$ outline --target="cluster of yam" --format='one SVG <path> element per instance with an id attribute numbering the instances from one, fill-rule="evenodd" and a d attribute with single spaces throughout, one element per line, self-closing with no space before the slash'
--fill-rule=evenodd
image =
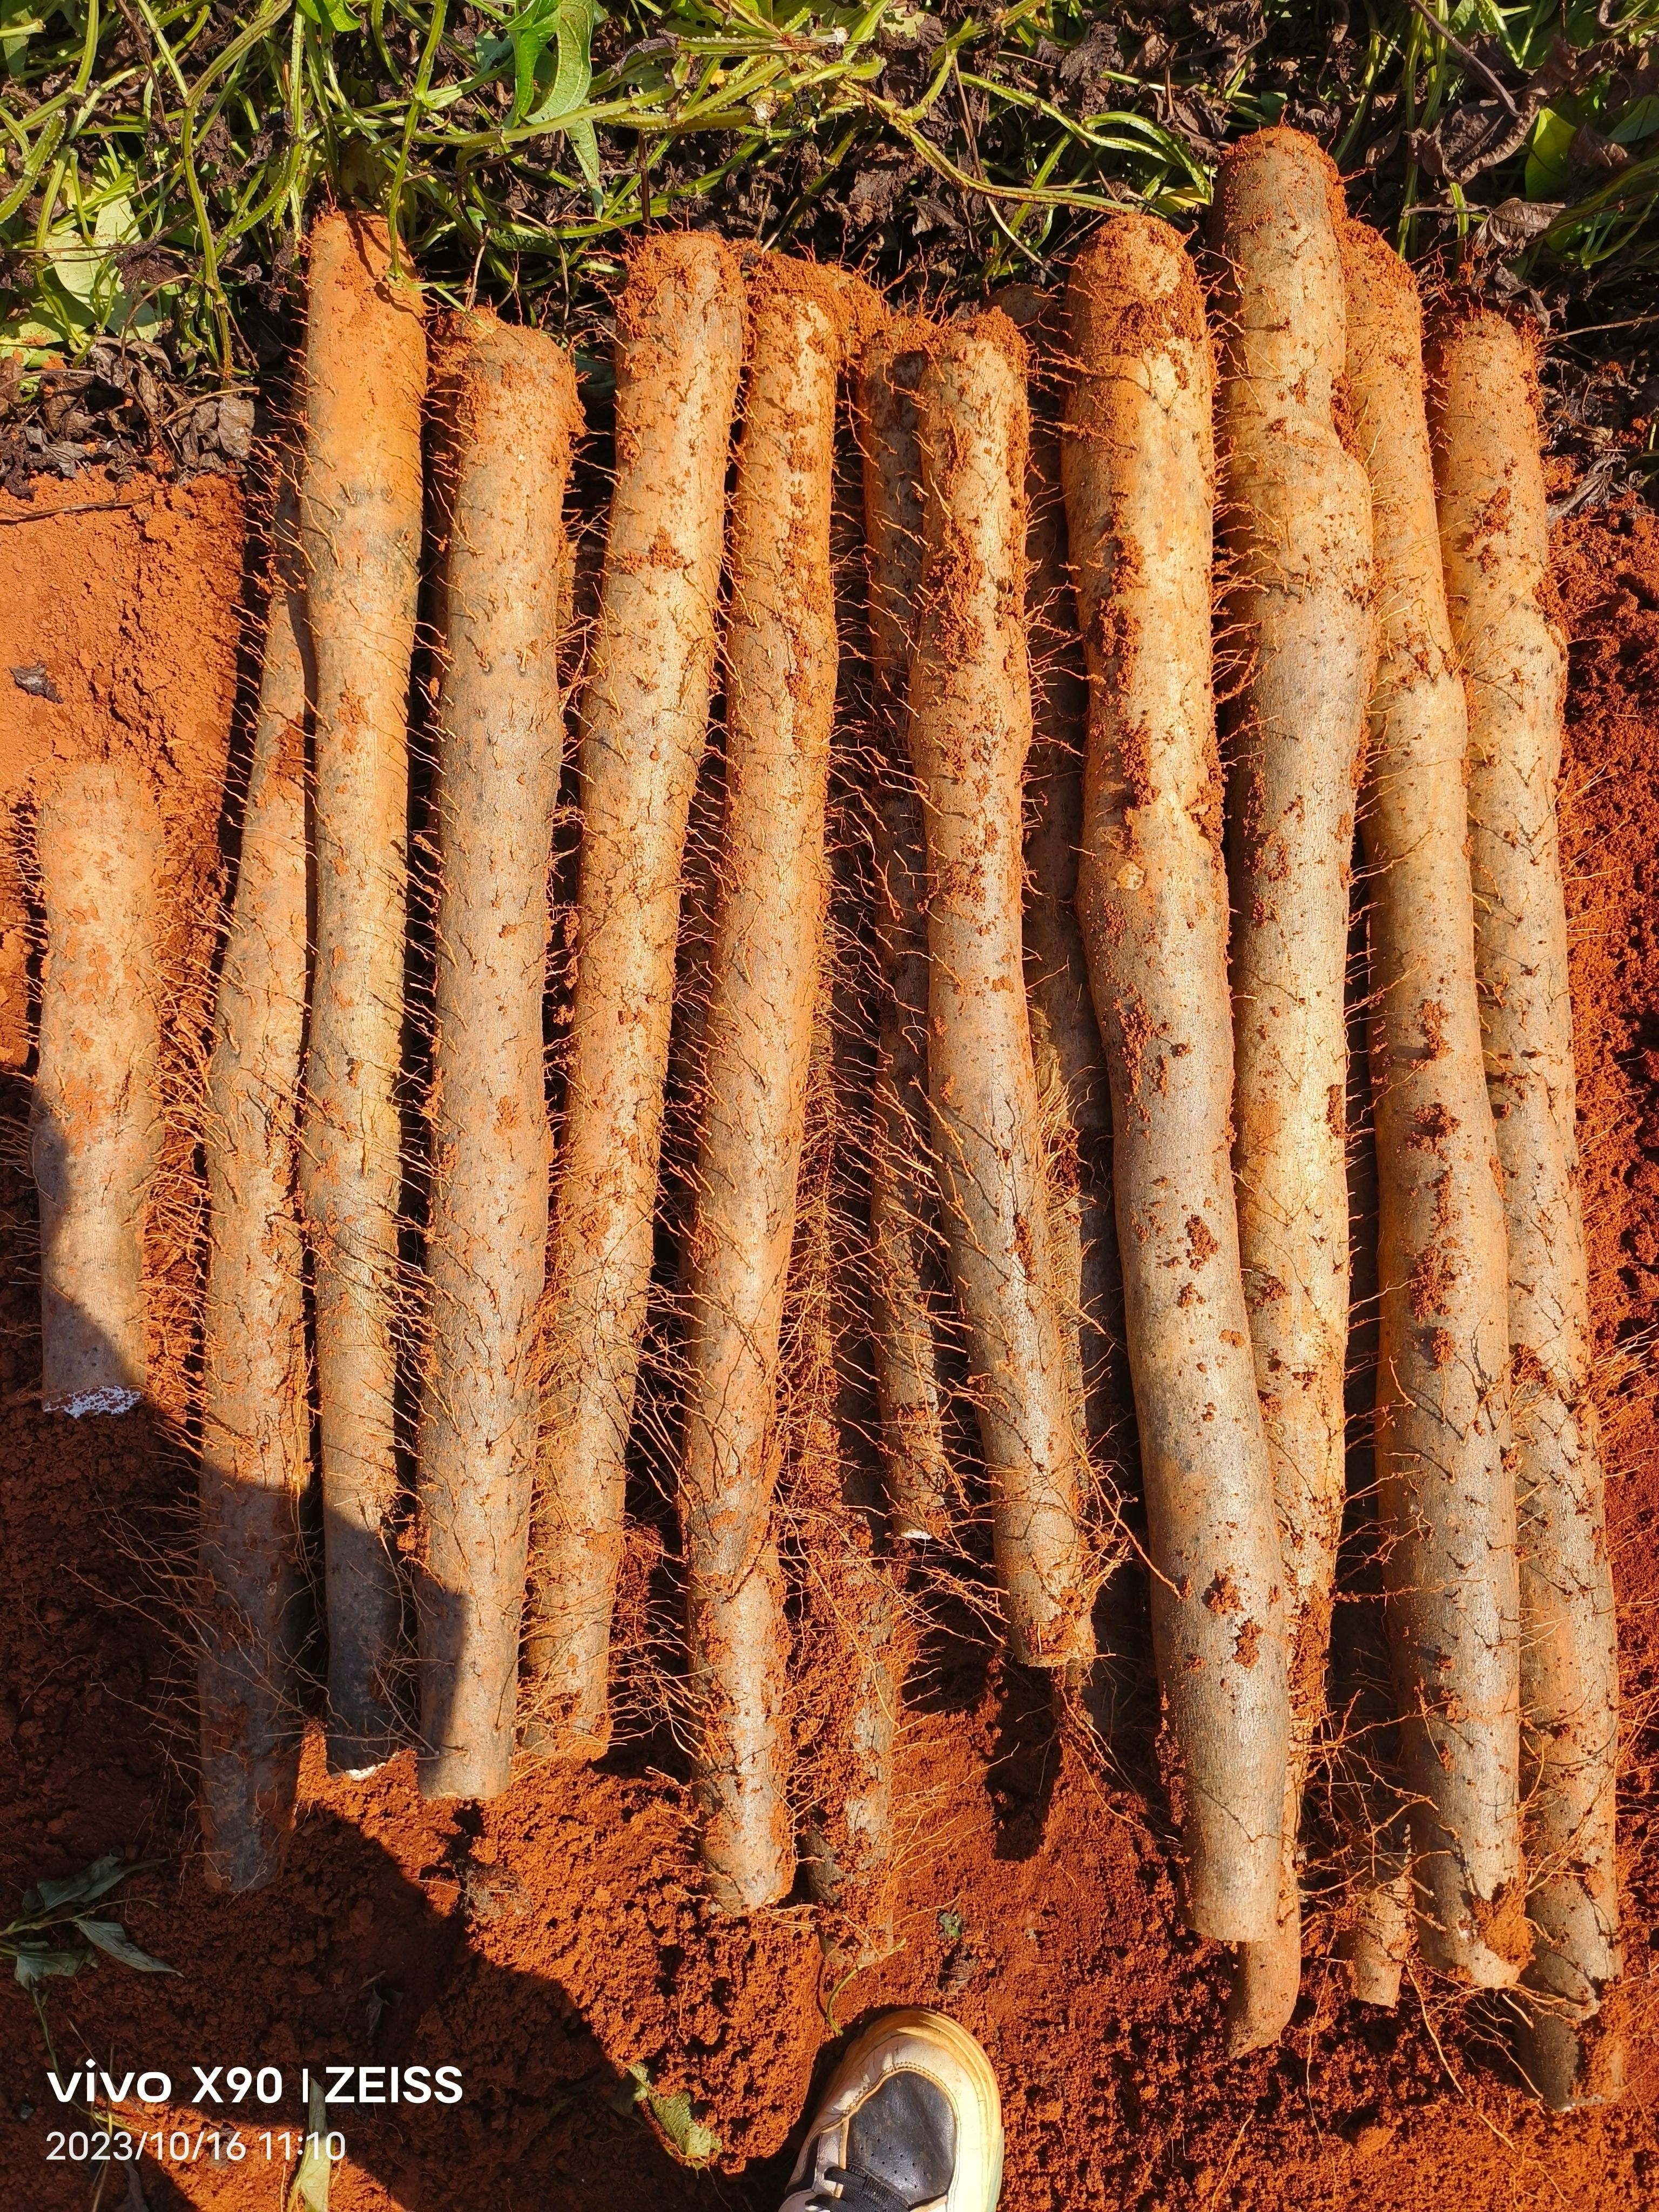
<path id="1" fill-rule="evenodd" d="M 1078 257 L 1062 300 L 1018 291 L 949 323 L 895 315 L 855 276 L 775 256 L 740 260 L 713 234 L 659 236 L 634 255 L 616 315 L 615 471 L 593 615 L 573 690 L 580 810 L 556 1117 L 544 1079 L 569 592 L 562 519 L 581 413 L 568 355 L 482 312 L 429 345 L 419 287 L 392 263 L 383 228 L 343 215 L 318 222 L 311 243 L 302 445 L 282 465 L 273 589 L 204 1116 L 210 1231 L 200 1407 L 202 1798 L 210 1866 L 245 1888 L 270 1878 L 293 1813 L 300 1704 L 301 1516 L 320 1456 L 329 1757 L 337 1771 L 373 1770 L 410 1738 L 433 1796 L 489 1797 L 507 1786 L 515 1748 L 591 1759 L 608 1741 L 624 1480 L 662 1227 L 665 1121 L 687 1121 L 678 1223 L 677 1490 L 684 1596 L 683 1711 L 709 1898 L 728 1911 L 767 1905 L 797 1879 L 784 1576 L 778 1551 L 780 1371 L 809 1194 L 814 1085 L 863 1091 L 862 1291 L 884 1483 L 844 1523 L 840 1589 L 860 1625 L 843 1802 L 801 1850 L 830 1892 L 888 1850 L 904 1560 L 947 1540 L 963 1495 L 941 1338 L 964 1348 L 1008 1653 L 1076 1690 L 1099 1662 L 1093 1615 L 1112 1534 L 1099 1413 L 1109 1340 L 1121 1339 L 1133 1382 L 1146 1561 L 1184 1911 L 1198 1934 L 1237 1948 L 1228 2037 L 1235 2051 L 1274 2040 L 1301 1972 L 1297 1836 L 1309 1762 L 1326 1721 L 1334 1583 L 1345 1506 L 1352 1048 L 1368 1065 L 1376 1134 L 1376 1538 L 1392 1676 L 1387 1744 L 1349 1793 L 1354 1863 L 1343 1946 L 1355 1991 L 1392 2003 L 1412 1942 L 1464 1986 L 1512 1990 L 1519 2049 L 1534 2083 L 1557 2106 L 1593 2094 L 1584 2033 L 1618 1967 L 1612 1780 L 1617 1714 L 1613 1614 L 1589 1364 L 1556 823 L 1564 639 L 1553 609 L 1533 367 L 1525 340 L 1490 312 L 1449 309 L 1430 325 L 1410 271 L 1347 216 L 1314 143 L 1268 131 L 1221 167 L 1207 301 L 1182 236 L 1137 214 L 1107 222 Z M 157 825 L 117 768 L 74 774 L 41 808 L 39 855 L 47 945 L 33 1154 L 42 1206 L 48 1406 L 118 1410 L 144 1387 L 140 1224 L 154 1169 Z M 823 1073 L 839 605 L 837 427 L 850 418 L 862 476 L 871 1049 Z M 401 1382 L 410 708 L 423 540 L 440 512 L 428 1160 L 410 1476 Z M 723 762 L 718 848 L 685 959 L 688 824 L 713 726 Z M 1352 1035 L 1346 988 L 1357 826 L 1364 861 L 1369 986 Z M 696 1080 L 675 1087 L 677 991 L 696 990 Z"/>

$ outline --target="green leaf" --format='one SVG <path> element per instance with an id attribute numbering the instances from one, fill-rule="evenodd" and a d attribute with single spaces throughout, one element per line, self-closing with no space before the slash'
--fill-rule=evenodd
<path id="1" fill-rule="evenodd" d="M 514 88 L 512 119 L 515 124 L 522 119 L 529 109 L 536 87 L 538 66 L 556 32 L 555 21 L 558 0 L 527 0 L 506 27 L 506 39 L 513 57 Z"/>
<path id="2" fill-rule="evenodd" d="M 22 309 L 0 323 L 0 360 L 15 352 L 22 356 L 27 371 L 50 365 L 58 365 L 58 351 L 63 343 L 61 332 L 40 320 L 29 309 Z"/>
<path id="3" fill-rule="evenodd" d="M 1563 198 L 1572 172 L 1570 150 L 1580 118 L 1553 106 L 1541 110 L 1534 125 L 1529 140 L 1524 174 L 1523 192 L 1527 199 L 1546 201 Z"/>
<path id="4" fill-rule="evenodd" d="M 686 2166 L 696 2168 L 708 2166 L 723 2148 L 721 2140 L 714 2131 L 694 2118 L 689 2095 L 683 2092 L 666 2097 L 652 2087 L 647 2067 L 635 2062 L 627 2070 L 635 2086 L 630 2091 L 624 2082 L 612 2101 L 623 2112 L 634 2106 L 645 2106 L 676 2156 Z"/>
<path id="5" fill-rule="evenodd" d="M 32 1887 L 22 1900 L 23 1915 L 36 1919 L 60 1911 L 64 1907 L 90 1905 L 105 1896 L 130 1875 L 139 1870 L 138 1865 L 112 1854 L 98 1858 L 77 1875 L 41 1881 Z"/>
<path id="6" fill-rule="evenodd" d="M 597 197 L 602 192 L 599 150 L 595 129 L 591 120 L 584 119 L 570 125 L 565 134 L 574 152 L 585 179 Z"/>
<path id="7" fill-rule="evenodd" d="M 347 34 L 356 33 L 362 29 L 362 21 L 354 15 L 342 0 L 297 0 L 301 13 L 328 37 L 331 39 L 336 33 Z"/>
<path id="8" fill-rule="evenodd" d="M 530 119 L 534 122 L 550 122 L 584 103 L 592 82 L 591 42 L 596 10 L 588 0 L 559 0 L 551 19 L 556 42 L 556 70 L 550 90 Z"/>
<path id="9" fill-rule="evenodd" d="M 74 1923 L 92 1945 L 135 1970 L 145 1972 L 172 1973 L 177 1972 L 170 1965 L 147 1954 L 131 1940 L 119 1922 L 77 1917 Z"/>
<path id="10" fill-rule="evenodd" d="M 722 2147 L 719 2135 L 693 2117 L 690 2096 L 683 2092 L 666 2098 L 653 2090 L 647 2094 L 647 2102 L 653 2116 L 684 2164 L 694 2168 L 708 2166 L 719 2154 Z"/>
<path id="11" fill-rule="evenodd" d="M 1635 101 L 1607 134 L 1613 142 L 1624 145 L 1633 144 L 1659 131 L 1659 96 L 1647 94 Z"/>
<path id="12" fill-rule="evenodd" d="M 30 40 L 46 29 L 46 16 L 36 9 L 32 0 L 0 0 L 0 55 L 9 73 L 16 74 L 26 56 Z"/>
<path id="13" fill-rule="evenodd" d="M 86 1952 L 64 1950 L 23 1939 L 5 1947 L 13 1957 L 16 1983 L 26 1989 L 30 1988 L 49 1977 L 71 1978 L 79 1972 L 89 1954 Z"/>

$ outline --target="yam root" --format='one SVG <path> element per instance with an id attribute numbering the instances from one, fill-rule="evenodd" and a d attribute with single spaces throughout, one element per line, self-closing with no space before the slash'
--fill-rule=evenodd
<path id="1" fill-rule="evenodd" d="M 719 1911 L 750 1910 L 785 1895 L 794 1875 L 783 1716 L 787 1635 L 773 1504 L 778 1347 L 793 1236 L 827 899 L 825 805 L 837 662 L 830 534 L 837 376 L 845 349 L 842 301 L 811 265 L 768 257 L 750 275 L 751 349 L 732 522 L 726 805 L 720 890 L 710 954 L 694 1213 L 685 1250 L 685 1425 L 678 1496 L 687 1589 L 694 1759 L 707 1888 Z"/>
<path id="2" fill-rule="evenodd" d="M 201 1809 L 209 1881 L 234 1893 L 259 1888 L 278 1873 L 295 1806 L 301 1725 L 296 1661 L 309 1621 L 308 1589 L 301 1571 L 299 1505 L 310 1474 L 310 1416 L 304 1324 L 302 1241 L 295 1188 L 295 1141 L 307 984 L 307 854 L 306 829 L 305 725 L 312 667 L 292 455 L 279 459 L 272 584 L 234 890 L 227 927 L 207 1082 L 205 1152 L 209 1204 L 200 1469 L 201 1650 L 198 1662 L 201 1738 Z"/>
<path id="3" fill-rule="evenodd" d="M 1032 349 L 1030 438 L 1027 471 L 1026 607 L 1031 661 L 1033 736 L 1025 773 L 1024 953 L 1035 1056 L 1048 1138 L 1049 1211 L 1055 1282 L 1085 1440 L 1092 1453 L 1102 1453 L 1114 1417 L 1113 1349 L 1121 1343 L 1122 1294 L 1112 1202 L 1110 1097 L 1076 904 L 1088 690 L 1068 559 L 1060 471 L 1060 405 L 1066 376 L 1060 300 L 1018 284 L 1002 289 L 992 299 L 1019 328 Z"/>
<path id="4" fill-rule="evenodd" d="M 1599 2094 L 1582 2027 L 1620 1969 L 1613 1828 L 1618 1689 L 1614 1607 L 1605 1534 L 1604 1484 L 1592 1395 L 1586 1254 L 1578 1186 L 1571 1023 L 1556 809 L 1566 664 L 1565 641 L 1552 594 L 1535 380 L 1525 341 L 1498 315 L 1484 312 L 1449 325 L 1430 349 L 1428 375 L 1440 532 L 1453 638 L 1462 665 L 1469 720 L 1468 813 L 1482 1039 L 1504 1186 L 1520 1568 L 1520 1787 L 1534 1956 L 1523 1976 L 1529 2021 L 1522 2062 L 1547 2101 L 1561 2109 Z"/>
<path id="5" fill-rule="evenodd" d="M 1376 1439 L 1389 1623 L 1412 1826 L 1420 1942 L 1430 1964 L 1485 1987 L 1512 1982 L 1519 1964 L 1516 1660 L 1513 1482 L 1507 1468 L 1504 1231 L 1491 1114 L 1482 1072 L 1463 780 L 1468 733 L 1446 609 L 1422 391 L 1421 315 L 1411 273 L 1375 234 L 1355 223 L 1343 234 L 1350 289 L 1349 382 L 1356 435 L 1373 481 L 1382 629 L 1362 829 L 1372 884 L 1370 1055 L 1378 1163 L 1380 1334 Z"/>
<path id="6" fill-rule="evenodd" d="M 1255 1387 L 1240 1267 L 1231 1161 L 1232 1050 L 1226 963 L 1227 905 L 1212 677 L 1210 584 L 1212 529 L 1212 360 L 1195 273 L 1176 232 L 1150 216 L 1112 221 L 1079 259 L 1068 291 L 1068 326 L 1078 374 L 1066 404 L 1062 461 L 1070 548 L 1091 682 L 1078 906 L 1111 1088 L 1115 1188 L 1128 1349 L 1146 1491 L 1156 1657 L 1165 1703 L 1185 1859 L 1185 1910 L 1196 1931 L 1225 1942 L 1261 1942 L 1276 1929 L 1290 1728 L 1284 1595 L 1269 1457 Z"/>
<path id="7" fill-rule="evenodd" d="M 111 763 L 90 763 L 68 771 L 40 803 L 35 839 L 46 922 L 38 1059 L 31 1109 L 30 1151 L 40 1214 L 44 1409 L 73 1415 L 125 1413 L 143 1396 L 148 1370 L 143 1246 L 149 1191 L 160 1159 L 162 1129 L 157 1089 L 161 1031 L 155 906 L 161 830 L 152 798 L 132 774 Z"/>
<path id="8" fill-rule="evenodd" d="M 1219 170 L 1212 236 L 1221 254 L 1216 410 L 1228 629 L 1242 668 L 1229 722 L 1229 860 L 1235 1065 L 1235 1165 L 1240 1255 L 1285 1566 L 1293 1730 L 1285 1815 L 1285 1856 L 1279 1919 L 1273 1936 L 1240 1949 L 1227 2013 L 1226 2043 L 1234 2054 L 1274 2043 L 1289 2022 L 1300 1986 L 1300 1907 L 1294 1859 L 1303 1788 L 1322 1709 L 1345 1475 L 1344 1381 L 1348 1304 L 1345 989 L 1355 789 L 1374 652 L 1370 502 L 1364 466 L 1345 449 L 1336 420 L 1346 349 L 1335 168 L 1313 140 L 1290 130 L 1269 130 L 1244 139 Z"/>
<path id="9" fill-rule="evenodd" d="M 300 508 L 316 668 L 314 760 L 315 963 L 301 1127 L 301 1193 L 313 1251 L 328 1630 L 328 1753 L 334 1770 L 362 1772 L 388 1758 L 404 1726 L 398 1694 L 402 1601 L 395 1544 L 400 1492 L 393 1409 L 398 1371 L 398 1243 L 403 1175 L 399 1099 L 407 897 L 408 702 L 422 518 L 421 427 L 427 361 L 419 292 L 410 280 L 392 277 L 384 223 L 337 213 L 319 218 L 312 233 L 305 364 L 306 451 Z"/>
<path id="10" fill-rule="evenodd" d="M 1024 623 L 1025 477 L 1028 437 L 1024 346 L 1011 321 L 995 311 L 939 336 L 918 386 L 924 553 L 908 727 L 911 757 L 922 793 L 927 853 L 929 1009 L 928 1085 L 946 1241 L 964 1322 L 991 1496 L 993 1548 L 1012 1656 L 1025 1664 L 1059 1668 L 1092 1658 L 1093 1571 L 1081 1522 L 1082 1455 L 1054 1276 L 1034 1056 L 1024 981 L 1022 929 L 1022 777 L 1032 727 Z"/>
<path id="11" fill-rule="evenodd" d="M 617 311 L 617 472 L 581 719 L 580 779 L 583 830 L 567 1094 L 557 1169 L 547 1326 L 548 1363 L 526 1665 L 527 1742 L 538 1748 L 596 1757 L 608 1742 L 611 1622 L 623 1538 L 624 1471 L 650 1283 L 687 823 L 708 726 L 730 440 L 744 340 L 744 289 L 730 250 L 708 234 L 657 238 L 635 254 Z"/>
<path id="12" fill-rule="evenodd" d="M 416 1455 L 422 1535 L 418 1623 L 421 1668 L 421 1788 L 426 1796 L 493 1797 L 507 1787 L 514 1742 L 520 1638 L 539 1411 L 535 1334 L 547 1239 L 550 1141 L 544 1087 L 543 1012 L 549 945 L 548 873 L 562 754 L 557 657 L 562 591 L 562 511 L 579 410 L 571 362 L 548 336 L 471 316 L 453 381 L 444 672 L 437 711 L 437 832 L 439 863 L 431 1123 L 433 1169 L 427 1251 L 431 1298 Z"/>
<path id="13" fill-rule="evenodd" d="M 866 342 L 860 370 L 858 419 L 863 460 L 875 750 L 873 822 L 876 947 L 881 972 L 871 1186 L 872 1351 L 889 1518 L 899 1539 L 944 1538 L 950 1531 L 953 1475 L 945 1443 L 938 1340 L 929 1294 L 930 1260 L 939 1233 L 927 1103 L 928 971 L 921 803 L 904 737 L 922 555 L 921 468 L 916 423 L 916 392 L 935 331 L 927 322 L 900 318 Z"/>

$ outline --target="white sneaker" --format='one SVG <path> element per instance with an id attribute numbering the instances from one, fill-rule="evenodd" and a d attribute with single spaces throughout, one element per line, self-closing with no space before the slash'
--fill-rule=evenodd
<path id="1" fill-rule="evenodd" d="M 884 2014 L 859 2038 L 838 2066 L 811 2126 L 780 2212 L 994 2212 L 1000 2191 L 1003 2146 L 998 2087 L 988 2059 L 975 2039 L 948 2016 L 928 2009 L 904 2009 Z"/>

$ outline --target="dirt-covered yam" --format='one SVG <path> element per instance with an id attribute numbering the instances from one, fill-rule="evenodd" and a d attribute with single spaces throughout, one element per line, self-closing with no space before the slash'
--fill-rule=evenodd
<path id="1" fill-rule="evenodd" d="M 617 314 L 617 475 L 580 721 L 579 766 L 582 836 L 566 1101 L 557 1166 L 547 1328 L 548 1364 L 526 1666 L 526 1741 L 539 1749 L 596 1757 L 608 1742 L 611 1622 L 623 1540 L 625 1463 L 650 1286 L 686 829 L 709 721 L 730 441 L 746 327 L 744 291 L 733 255 L 717 238 L 703 234 L 656 238 L 634 255 Z"/>
<path id="2" fill-rule="evenodd" d="M 910 753 L 922 795 L 927 853 L 929 972 L 928 1082 L 946 1243 L 964 1321 L 991 1498 L 993 1547 L 1012 1655 L 1023 1663 L 1059 1668 L 1093 1656 L 1090 1610 L 1096 1584 L 1082 1519 L 1081 1418 L 1054 1282 L 1036 1070 L 1024 978 L 1022 927 L 1022 777 L 1032 727 L 1024 623 L 1025 480 L 1028 441 L 1025 347 L 1012 323 L 996 310 L 940 335 L 918 386 L 924 550 L 908 726 Z"/>
<path id="3" fill-rule="evenodd" d="M 1062 458 L 1070 547 L 1091 684 L 1078 904 L 1111 1088 L 1115 1194 L 1128 1351 L 1146 1483 L 1155 1646 L 1185 1858 L 1185 1910 L 1197 1932 L 1232 1942 L 1264 1941 L 1277 1927 L 1290 1730 L 1284 1578 L 1240 1268 L 1231 1162 L 1232 1036 L 1226 963 L 1227 902 L 1212 677 L 1212 362 L 1195 272 L 1176 231 L 1152 217 L 1121 216 L 1109 223 L 1079 260 L 1068 291 L 1068 327 L 1078 374 L 1067 402 Z"/>
<path id="4" fill-rule="evenodd" d="M 1024 947 L 1027 992 L 1045 1133 L 1054 1283 L 1092 1474 L 1100 1480 L 1115 1406 L 1113 1363 L 1121 1358 L 1121 1285 L 1112 1199 L 1110 1096 L 1075 903 L 1081 837 L 1087 685 L 1069 562 L 1060 473 L 1060 413 L 1067 374 L 1061 299 L 1020 284 L 1000 289 L 992 299 L 1021 330 L 1031 350 L 1030 444 L 1027 472 L 1026 605 L 1034 731 L 1024 775 Z"/>
<path id="5" fill-rule="evenodd" d="M 890 1519 L 896 1535 L 910 1540 L 945 1537 L 951 1528 L 953 1475 L 945 1443 L 939 1336 L 930 1279 L 938 1241 L 938 1194 L 927 1104 L 928 983 L 924 835 L 921 798 L 906 744 L 908 688 L 922 558 L 921 472 L 915 394 L 937 330 L 926 321 L 900 317 L 871 335 L 860 362 L 857 419 L 863 464 L 873 708 L 873 931 L 881 977 L 870 1195 L 873 1362 Z"/>
<path id="6" fill-rule="evenodd" d="M 160 1162 L 162 1127 L 158 1087 L 161 1026 L 156 915 L 161 832 L 154 799 L 137 772 L 113 763 L 91 762 L 64 772 L 40 801 L 35 848 L 46 929 L 37 1065 L 30 1113 L 30 1158 L 40 1202 L 41 1255 L 42 1404 L 49 1413 L 120 1414 L 136 1407 L 145 1390 L 148 1370 L 143 1243 L 151 1186 Z"/>
<path id="7" fill-rule="evenodd" d="M 1389 1622 L 1411 1817 L 1421 1947 L 1432 1966 L 1487 1987 L 1513 1981 L 1525 1948 L 1520 1917 L 1514 1498 L 1509 1463 L 1504 1222 L 1474 992 L 1475 915 L 1466 846 L 1464 781 L 1468 728 L 1442 580 L 1422 385 L 1420 312 L 1411 274 L 1376 234 L 1356 223 L 1343 234 L 1350 288 L 1349 379 L 1356 436 L 1373 479 L 1382 627 L 1362 825 L 1370 883 L 1371 1074 L 1378 1162 L 1380 1324 L 1376 1441 Z"/>
<path id="8" fill-rule="evenodd" d="M 1604 1481 L 1593 1397 L 1586 1254 L 1578 1181 L 1575 1073 L 1556 802 L 1560 765 L 1567 645 L 1551 584 L 1536 380 L 1528 342 L 1501 315 L 1484 311 L 1448 323 L 1430 349 L 1427 387 L 1450 627 L 1467 691 L 1469 732 L 1468 816 L 1482 1040 L 1504 1188 L 1520 1574 L 1520 1776 L 1533 1957 L 1522 1978 L 1531 1997 L 1522 2063 L 1543 2096 L 1559 2108 L 1594 2094 L 1588 2045 L 1578 2033 L 1620 1969 L 1614 1826 L 1618 1682 L 1614 1607 L 1605 1532 Z"/>
<path id="9" fill-rule="evenodd" d="M 1243 140 L 1221 166 L 1211 228 L 1222 271 L 1215 307 L 1224 631 L 1237 673 L 1229 716 L 1228 857 L 1233 915 L 1231 949 L 1235 1061 L 1235 1166 L 1241 1266 L 1274 1488 L 1285 1571 L 1293 1718 L 1279 1923 L 1267 1945 L 1247 1944 L 1237 1959 L 1226 2033 L 1235 2053 L 1274 2042 L 1288 2024 L 1300 1984 L 1300 1911 L 1295 1855 L 1303 1785 L 1322 1717 L 1345 1475 L 1344 1381 L 1348 1304 L 1345 984 L 1356 782 L 1374 654 L 1370 499 L 1364 468 L 1346 447 L 1339 424 L 1346 357 L 1345 288 L 1337 234 L 1342 212 L 1335 168 L 1313 140 L 1291 130 L 1268 130 Z"/>
<path id="10" fill-rule="evenodd" d="M 305 725 L 312 665 L 291 454 L 279 459 L 272 580 L 252 748 L 214 1024 L 204 1134 L 209 1206 L 203 1328 L 202 1437 L 199 1472 L 201 1809 L 209 1881 L 234 1893 L 260 1887 L 277 1874 L 294 1813 L 303 1711 L 297 1662 L 310 1621 L 309 1592 L 301 1565 L 301 1500 L 310 1475 L 311 1428 L 305 1331 L 303 1250 L 295 1182 L 298 1092 L 307 993 L 307 849 L 306 829 Z"/>
<path id="11" fill-rule="evenodd" d="M 838 663 L 830 540 L 837 380 L 849 336 L 841 290 L 811 265 L 769 257 L 750 275 L 751 343 L 731 531 L 725 812 L 704 1027 L 695 1206 L 685 1252 L 684 1434 L 678 1493 L 689 1621 L 690 1714 L 703 1864 L 710 1898 L 720 1911 L 748 1910 L 781 1899 L 794 1878 L 784 1709 L 787 1640 L 773 1506 L 776 1468 L 774 1433 L 780 1333 L 793 1231 L 828 890 L 824 814 Z"/>
<path id="12" fill-rule="evenodd" d="M 437 902 L 431 1115 L 433 1167 L 427 1245 L 429 1296 L 417 1453 L 422 1540 L 418 1590 L 422 1793 L 429 1796 L 494 1797 L 507 1786 L 515 1735 L 520 1644 L 539 1410 L 535 1328 L 547 1243 L 550 1139 L 544 1091 L 543 1008 L 549 945 L 548 871 L 562 751 L 557 648 L 563 586 L 562 507 L 580 410 L 570 361 L 550 337 L 478 314 L 465 319 L 446 398 L 450 418 L 442 681 L 437 712 Z"/>
<path id="13" fill-rule="evenodd" d="M 427 369 L 421 293 L 407 274 L 393 276 L 386 227 L 377 219 L 329 213 L 312 230 L 303 390 L 306 434 L 301 518 L 314 660 L 314 962 L 301 1134 L 301 1191 L 313 1261 L 328 1626 L 328 1753 L 334 1770 L 361 1773 L 388 1759 L 404 1729 L 401 1577 L 397 1559 L 400 1491 L 395 1412 L 399 1364 L 398 1238 L 404 1170 L 400 1093 L 407 905 L 408 711 L 422 524 L 422 416 Z"/>

